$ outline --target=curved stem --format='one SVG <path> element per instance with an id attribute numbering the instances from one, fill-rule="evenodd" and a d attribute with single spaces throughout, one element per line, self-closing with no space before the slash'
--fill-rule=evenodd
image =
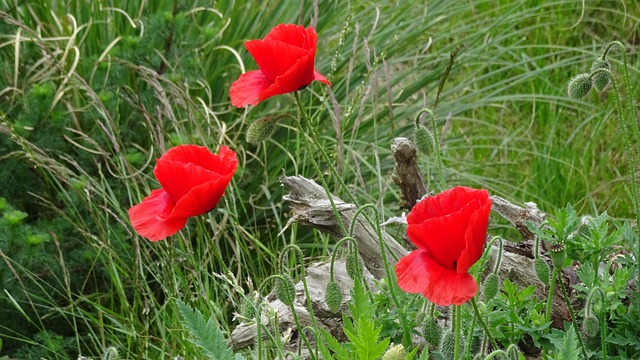
<path id="1" fill-rule="evenodd" d="M 500 246 L 497 260 L 495 266 L 494 271 L 493 269 L 494 274 L 496 274 L 498 273 L 501 262 L 502 255 L 503 249 L 503 241 L 502 237 L 498 237 L 500 244 Z"/>
<path id="2" fill-rule="evenodd" d="M 585 317 L 592 316 L 593 308 L 593 301 L 596 294 L 600 296 L 602 303 L 600 314 L 601 342 L 602 354 L 603 360 L 607 360 L 607 349 L 606 340 L 607 336 L 606 315 L 606 310 L 604 305 L 605 299 L 605 294 L 603 289 L 599 285 L 590 292 L 586 302 L 585 313 Z"/>
<path id="3" fill-rule="evenodd" d="M 300 248 L 294 244 L 290 244 L 285 246 L 282 251 L 285 252 L 290 250 L 294 250 L 300 258 L 300 274 L 302 282 L 308 309 L 313 328 L 318 328 L 317 322 L 314 313 L 309 290 L 308 285 L 306 279 L 306 273 L 304 263 L 304 257 L 302 252 Z M 315 334 L 315 347 L 316 353 L 314 359 L 318 359 L 318 349 L 317 345 L 319 340 L 317 333 L 313 333 Z M 313 357 L 313 352 L 311 351 L 311 347 L 309 347 L 309 352 Z M 298 329 L 302 332 L 301 328 L 299 326 Z"/>
<path id="4" fill-rule="evenodd" d="M 471 302 L 474 312 L 484 331 L 486 335 L 489 339 L 494 349 L 498 349 L 498 347 L 497 343 L 491 334 L 491 333 L 487 325 L 481 315 L 478 309 L 476 299 L 474 296 L 471 300 Z"/>

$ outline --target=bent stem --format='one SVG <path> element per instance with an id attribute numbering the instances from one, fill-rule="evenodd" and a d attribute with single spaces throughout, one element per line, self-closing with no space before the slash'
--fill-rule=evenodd
<path id="1" fill-rule="evenodd" d="M 433 129 L 434 144 L 435 150 L 435 154 L 438 167 L 439 178 L 441 190 L 445 190 L 446 182 L 444 176 L 442 159 L 438 133 L 436 121 L 435 117 L 433 113 L 430 109 L 424 108 L 418 112 L 414 120 L 417 124 L 421 115 L 426 113 L 430 117 Z"/>
<path id="2" fill-rule="evenodd" d="M 471 302 L 474 312 L 484 331 L 489 340 L 494 348 L 494 349 L 498 349 L 498 347 L 497 343 L 491 334 L 489 329 L 478 309 L 476 300 L 475 295 L 471 300 Z"/>

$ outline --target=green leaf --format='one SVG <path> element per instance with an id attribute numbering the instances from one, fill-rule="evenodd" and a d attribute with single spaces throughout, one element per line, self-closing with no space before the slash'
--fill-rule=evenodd
<path id="1" fill-rule="evenodd" d="M 180 300 L 176 300 L 182 319 L 181 323 L 189 332 L 192 338 L 191 343 L 201 348 L 207 357 L 214 360 L 241 360 L 245 358 L 239 354 L 234 356 L 232 350 L 227 348 L 226 341 L 222 332 L 212 317 L 206 320 L 203 314 L 198 309 L 194 309 Z"/>
<path id="2" fill-rule="evenodd" d="M 559 344 L 557 351 L 557 356 L 554 358 L 557 360 L 578 360 L 581 354 L 578 345 L 578 340 L 573 326 L 570 326 L 566 332 L 563 339 L 562 343 Z"/>

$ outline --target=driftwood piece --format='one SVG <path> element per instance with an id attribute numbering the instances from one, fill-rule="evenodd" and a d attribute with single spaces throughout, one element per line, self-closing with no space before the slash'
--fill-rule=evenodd
<path id="1" fill-rule="evenodd" d="M 284 200 L 290 202 L 292 215 L 288 223 L 296 222 L 313 227 L 340 239 L 344 236 L 337 221 L 331 204 L 324 189 L 314 181 L 300 176 L 282 176 L 281 183 L 289 189 L 290 193 L 284 196 Z M 373 225 L 361 214 L 355 221 L 353 236 L 357 243 L 359 254 L 364 260 L 364 264 L 374 277 L 379 279 L 386 275 L 382 258 L 382 254 L 376 231 Z M 387 250 L 387 258 L 390 266 L 394 266 L 397 259 L 406 255 L 408 251 L 387 233 L 382 230 L 382 238 Z M 349 204 L 332 194 L 333 200 L 344 226 L 348 229 L 354 218 L 357 209 L 354 204 Z"/>
<path id="2" fill-rule="evenodd" d="M 415 146 L 406 138 L 399 137 L 394 139 L 391 149 L 393 155 L 395 167 L 395 172 L 393 179 L 396 184 L 400 189 L 402 195 L 402 199 L 400 205 L 402 209 L 410 210 L 427 192 L 422 175 L 416 163 L 417 152 Z"/>

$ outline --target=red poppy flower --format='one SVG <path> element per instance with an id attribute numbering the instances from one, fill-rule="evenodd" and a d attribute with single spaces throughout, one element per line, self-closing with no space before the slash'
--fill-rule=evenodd
<path id="1" fill-rule="evenodd" d="M 464 187 L 457 187 L 427 198 L 416 204 L 407 217 L 407 236 L 419 248 L 400 259 L 396 266 L 396 272 L 399 288 L 411 293 L 421 293 L 432 302 L 440 306 L 459 305 L 471 299 L 477 292 L 478 286 L 474 278 L 466 272 L 482 255 L 487 231 L 490 208 L 492 203 L 486 190 L 480 190 Z"/>
<path id="2" fill-rule="evenodd" d="M 261 101 L 272 96 L 296 91 L 307 86 L 313 81 L 317 80 L 331 86 L 329 81 L 314 69 L 317 35 L 314 29 L 292 24 L 282 24 L 277 26 L 262 40 L 253 40 L 245 42 L 245 46 L 258 64 L 260 70 L 249 71 L 243 74 L 232 85 L 230 91 L 231 103 L 237 107 L 243 107 L 250 104 L 255 105 Z"/>
<path id="3" fill-rule="evenodd" d="M 195 216 L 208 212 L 216 206 L 236 170 L 237 164 L 236 154 L 226 146 L 221 146 L 218 155 L 211 153 L 206 147 L 193 145 L 181 145 L 169 150 L 157 160 L 154 173 L 162 188 L 154 190 L 139 204 L 129 208 L 129 218 L 134 229 L 142 236 L 154 241 L 158 241 L 176 233 L 185 226 L 188 217 Z"/>

